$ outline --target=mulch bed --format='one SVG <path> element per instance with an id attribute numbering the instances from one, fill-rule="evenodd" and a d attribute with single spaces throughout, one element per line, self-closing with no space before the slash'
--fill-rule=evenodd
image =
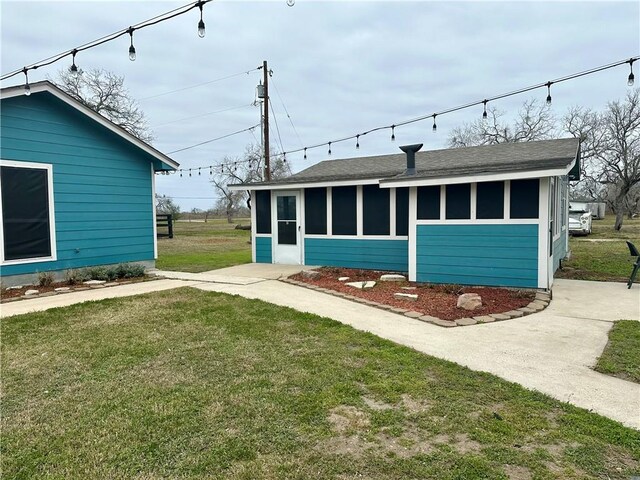
<path id="1" fill-rule="evenodd" d="M 28 298 L 37 298 L 43 294 L 56 294 L 55 289 L 63 287 L 69 287 L 71 291 L 59 293 L 69 293 L 73 291 L 78 291 L 87 290 L 91 288 L 97 288 L 120 285 L 151 280 L 155 280 L 155 278 L 144 276 L 145 277 L 126 278 L 118 279 L 110 281 L 97 287 L 93 287 L 80 283 L 72 284 L 65 281 L 53 283 L 47 286 L 31 285 L 24 285 L 20 288 L 3 288 L 0 292 L 0 303 L 12 301 L 23 297 Z M 32 297 L 25 297 L 26 290 L 38 290 L 39 294 Z"/>
<path id="2" fill-rule="evenodd" d="M 389 272 L 326 267 L 315 270 L 321 275 L 317 278 L 307 278 L 301 273 L 289 277 L 295 280 L 347 294 L 394 307 L 407 309 L 420 312 L 424 314 L 446 320 L 454 320 L 468 317 L 502 313 L 525 307 L 535 298 L 535 292 L 530 290 L 518 290 L 502 288 L 482 287 L 469 287 L 457 285 L 433 285 L 406 281 L 402 282 L 380 281 L 380 276 Z M 482 299 L 483 306 L 471 312 L 457 307 L 458 296 L 463 293 L 478 293 Z M 361 289 L 346 285 L 347 282 L 366 281 L 369 280 L 377 281 L 373 288 Z M 407 300 L 394 298 L 394 293 L 407 293 L 419 295 L 417 300 Z M 350 277 L 346 282 L 337 281 L 339 277 Z M 402 287 L 415 287 L 414 290 L 403 289 Z"/>

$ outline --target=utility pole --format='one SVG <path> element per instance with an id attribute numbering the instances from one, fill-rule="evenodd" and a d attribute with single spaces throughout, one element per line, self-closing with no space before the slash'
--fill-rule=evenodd
<path id="1" fill-rule="evenodd" d="M 265 181 L 271 181 L 269 135 L 269 96 L 268 81 L 270 73 L 268 69 L 267 61 L 265 59 L 263 62 L 264 92 L 264 104 L 263 102 L 264 109 L 263 116 L 264 120 L 263 127 L 264 148 L 265 170 Z"/>

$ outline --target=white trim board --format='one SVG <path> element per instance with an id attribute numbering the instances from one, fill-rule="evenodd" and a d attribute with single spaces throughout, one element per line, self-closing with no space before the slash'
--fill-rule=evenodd
<path id="1" fill-rule="evenodd" d="M 288 183 L 257 185 L 245 184 L 247 185 L 238 185 L 230 184 L 226 186 L 232 191 L 255 190 L 292 190 L 310 188 L 325 187 L 330 188 L 336 186 L 351 186 L 375 184 L 379 184 L 381 179 L 375 179 L 353 180 L 327 181 L 292 183 Z"/>
<path id="2" fill-rule="evenodd" d="M 408 240 L 410 236 L 386 235 L 333 235 L 311 234 L 307 234 L 303 236 L 306 239 L 333 239 L 356 240 Z"/>
<path id="3" fill-rule="evenodd" d="M 153 228 L 154 256 L 154 260 L 157 260 L 158 256 L 157 231 L 157 218 L 155 194 L 156 191 L 155 186 L 155 173 L 153 167 L 153 163 L 150 161 L 152 193 L 151 198 L 152 206 Z"/>
<path id="4" fill-rule="evenodd" d="M 53 165 L 45 163 L 14 161 L 0 159 L 0 166 L 47 170 L 47 179 L 49 214 L 49 222 L 51 255 L 47 257 L 30 258 L 26 259 L 5 260 L 4 242 L 2 198 L 1 191 L 1 183 L 0 186 L 0 265 L 4 266 L 15 265 L 53 261 L 57 261 L 56 225 L 55 216 L 55 207 L 53 187 Z"/>

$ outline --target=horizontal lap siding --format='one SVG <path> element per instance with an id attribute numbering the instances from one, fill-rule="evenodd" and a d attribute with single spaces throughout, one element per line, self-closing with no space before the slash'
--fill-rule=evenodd
<path id="1" fill-rule="evenodd" d="M 424 282 L 523 287 L 537 287 L 538 265 L 538 225 L 417 225 L 417 281 Z"/>
<path id="2" fill-rule="evenodd" d="M 154 260 L 152 181 L 150 167 L 151 157 L 137 149 L 113 133 L 46 93 L 24 97 L 15 97 L 2 101 L 0 159 L 53 164 L 53 171 L 57 261 L 2 266 L 2 275 L 11 275 L 115 263 Z"/>
<path id="3" fill-rule="evenodd" d="M 255 237 L 256 245 L 256 263 L 272 263 L 272 237 Z"/>
<path id="4" fill-rule="evenodd" d="M 408 240 L 402 240 L 340 239 L 334 238 L 305 238 L 304 242 L 305 250 L 305 265 L 334 266 L 366 269 L 399 271 L 404 272 L 408 271 Z"/>
<path id="5" fill-rule="evenodd" d="M 555 272 L 559 267 L 561 260 L 565 258 L 567 253 L 566 248 L 566 237 L 567 233 L 566 228 L 557 240 L 554 241 L 553 246 L 553 271 Z"/>

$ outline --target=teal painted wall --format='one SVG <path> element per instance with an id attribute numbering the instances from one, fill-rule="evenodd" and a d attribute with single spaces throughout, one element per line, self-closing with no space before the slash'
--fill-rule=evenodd
<path id="1" fill-rule="evenodd" d="M 352 268 L 383 270 L 408 272 L 408 240 L 347 239 L 331 238 L 304 238 L 305 265 L 328 266 L 338 266 Z"/>
<path id="2" fill-rule="evenodd" d="M 537 288 L 538 266 L 538 226 L 534 224 L 511 224 L 507 225 L 417 225 L 417 281 L 423 282 L 522 287 Z"/>
<path id="3" fill-rule="evenodd" d="M 272 263 L 272 237 L 255 237 L 256 245 L 256 263 Z"/>
<path id="4" fill-rule="evenodd" d="M 2 266 L 2 276 L 134 261 L 150 261 L 154 259 L 152 176 L 150 168 L 152 157 L 50 94 L 45 92 L 24 96 L 2 99 L 0 114 L 0 159 L 53 164 L 53 174 L 57 261 Z"/>

